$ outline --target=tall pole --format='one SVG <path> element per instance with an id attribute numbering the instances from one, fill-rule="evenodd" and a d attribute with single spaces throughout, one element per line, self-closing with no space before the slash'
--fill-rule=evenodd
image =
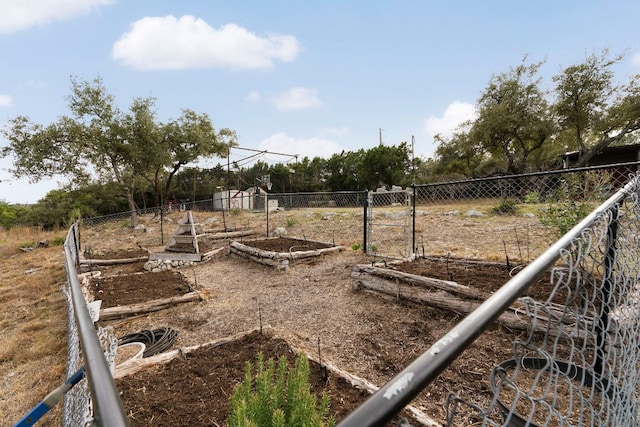
<path id="1" fill-rule="evenodd" d="M 415 153 L 414 149 L 415 145 L 415 137 L 416 136 L 412 135 L 412 143 L 411 147 L 412 151 L 412 163 L 411 161 L 412 169 L 412 179 L 414 185 L 415 183 Z"/>
<path id="2" fill-rule="evenodd" d="M 227 147 L 227 186 L 226 184 L 227 192 L 227 204 L 230 208 L 230 156 L 230 143 Z M 236 189 L 240 191 L 240 188 Z"/>

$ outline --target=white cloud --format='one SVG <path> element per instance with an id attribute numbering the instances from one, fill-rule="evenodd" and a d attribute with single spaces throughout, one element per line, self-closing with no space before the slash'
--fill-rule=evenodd
<path id="1" fill-rule="evenodd" d="M 0 94 L 0 107 L 8 107 L 12 105 L 13 104 L 13 100 L 11 96 L 7 95 L 4 95 Z"/>
<path id="2" fill-rule="evenodd" d="M 633 55 L 631 61 L 632 59 L 632 65 L 637 68 L 640 68 L 640 53 L 636 53 L 638 54 Z"/>
<path id="3" fill-rule="evenodd" d="M 0 0 L 0 33 L 9 34 L 35 26 L 48 24 L 55 21 L 70 19 L 80 15 L 89 13 L 92 9 L 102 5 L 112 4 L 114 0 L 58 0 L 54 1 L 38 0 Z"/>
<path id="4" fill-rule="evenodd" d="M 296 138 L 283 133 L 277 133 L 261 141 L 259 145 L 259 149 L 282 153 L 298 154 L 300 159 L 307 157 L 311 158 L 318 157 L 326 159 L 330 158 L 334 154 L 339 153 L 346 149 L 336 142 L 328 139 L 314 137 L 306 139 L 302 138 Z"/>
<path id="5" fill-rule="evenodd" d="M 42 81 L 32 80 L 28 80 L 26 84 L 29 87 L 40 88 L 44 88 L 48 85 L 46 83 Z"/>
<path id="6" fill-rule="evenodd" d="M 457 101 L 453 101 L 446 109 L 442 117 L 437 117 L 431 116 L 424 121 L 424 129 L 427 135 L 431 137 L 431 138 L 437 134 L 439 134 L 445 137 L 450 137 L 459 125 L 466 121 L 475 119 L 478 116 L 476 110 L 473 104 Z"/>
<path id="7" fill-rule="evenodd" d="M 323 134 L 331 136 L 334 136 L 343 137 L 349 134 L 349 128 L 345 126 L 340 126 L 342 127 L 329 127 L 325 129 L 324 128 Z"/>
<path id="8" fill-rule="evenodd" d="M 247 95 L 245 99 L 249 102 L 256 103 L 254 102 L 259 102 L 261 98 L 261 94 L 260 93 L 256 91 L 252 91 Z"/>
<path id="9" fill-rule="evenodd" d="M 295 87 L 274 97 L 273 102 L 277 109 L 285 111 L 298 110 L 303 109 L 314 108 L 322 106 L 322 103 L 317 96 L 315 89 Z"/>
<path id="10" fill-rule="evenodd" d="M 296 37 L 290 35 L 268 34 L 263 38 L 235 24 L 228 24 L 217 29 L 212 27 L 203 20 L 192 16 L 186 15 L 179 18 L 170 15 L 163 17 L 145 17 L 131 24 L 130 31 L 124 34 L 114 43 L 111 58 L 129 67 L 140 70 L 172 70 L 194 68 L 266 69 L 273 67 L 276 60 L 287 62 L 294 61 L 301 49 Z"/>

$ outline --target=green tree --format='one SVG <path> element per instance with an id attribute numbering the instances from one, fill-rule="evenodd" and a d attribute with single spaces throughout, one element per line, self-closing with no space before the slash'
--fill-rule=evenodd
<path id="1" fill-rule="evenodd" d="M 508 72 L 499 74 L 492 77 L 489 85 L 482 94 L 478 102 L 478 117 L 472 125 L 469 137 L 495 158 L 499 163 L 504 165 L 504 172 L 510 174 L 526 172 L 530 155 L 540 149 L 548 142 L 555 131 L 555 125 L 551 113 L 550 107 L 540 86 L 540 79 L 537 75 L 542 63 L 528 64 L 524 62 L 518 66 L 513 68 Z"/>
<path id="2" fill-rule="evenodd" d="M 366 189 L 366 184 L 362 182 L 360 174 L 362 170 L 364 151 L 365 150 L 361 149 L 356 152 L 347 151 L 343 151 L 339 154 L 334 154 L 326 161 L 325 168 L 323 172 L 328 191 L 354 191 Z"/>
<path id="3" fill-rule="evenodd" d="M 365 151 L 359 160 L 358 173 L 360 180 L 360 189 L 374 189 L 383 186 L 387 186 L 398 185 L 403 186 L 408 183 L 411 166 L 410 153 L 406 142 L 402 142 L 397 146 L 388 146 L 381 144 Z"/>
<path id="4" fill-rule="evenodd" d="M 16 222 L 17 218 L 17 209 L 3 200 L 0 200 L 0 226 L 6 229 L 10 229 Z"/>
<path id="5" fill-rule="evenodd" d="M 600 53 L 589 56 L 583 63 L 569 66 L 559 75 L 554 77 L 556 99 L 554 105 L 554 110 L 558 117 L 562 131 L 558 140 L 562 142 L 567 150 L 577 150 L 579 158 L 576 166 L 584 166 L 600 151 L 610 145 L 623 143 L 633 137 L 640 128 L 640 104 L 639 75 L 633 76 L 627 84 L 619 85 L 614 83 L 614 74 L 612 68 L 625 57 L 621 55 L 615 56 L 610 55 L 607 49 Z"/>
<path id="6" fill-rule="evenodd" d="M 441 135 L 436 135 L 435 140 L 438 145 L 435 152 L 435 161 L 434 170 L 436 174 L 454 179 L 459 179 L 464 178 L 468 179 L 477 176 L 478 169 L 488 156 L 483 147 L 476 143 L 471 137 L 468 131 L 463 128 L 459 128 L 450 138 L 446 138 Z"/>
<path id="7" fill-rule="evenodd" d="M 62 117 L 56 122 L 46 126 L 31 123 L 27 117 L 21 116 L 11 120 L 2 132 L 9 142 L 9 146 L 3 148 L 2 155 L 13 155 L 15 160 L 12 172 L 16 177 L 26 176 L 36 181 L 58 174 L 71 178 L 79 185 L 88 182 L 90 176 L 95 174 L 101 182 L 118 182 L 126 196 L 131 214 L 131 225 L 136 226 L 136 209 L 135 196 L 137 188 L 152 175 L 156 191 L 162 171 L 168 171 L 167 183 L 182 166 L 206 156 L 226 153 L 228 145 L 235 143 L 235 133 L 225 128 L 216 134 L 208 117 L 185 109 L 180 118 L 165 125 L 157 122 L 154 109 L 155 100 L 151 98 L 135 98 L 126 114 L 116 106 L 114 97 L 108 93 L 100 77 L 89 82 L 71 78 L 71 95 L 67 98 L 71 115 Z"/>

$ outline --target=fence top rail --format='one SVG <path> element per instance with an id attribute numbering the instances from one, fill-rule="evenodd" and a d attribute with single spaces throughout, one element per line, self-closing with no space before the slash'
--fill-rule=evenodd
<path id="1" fill-rule="evenodd" d="M 89 387 L 91 394 L 95 420 L 98 425 L 104 427 L 113 427 L 130 426 L 127 418 L 124 409 L 115 385 L 92 321 L 82 292 L 74 261 L 77 259 L 76 248 L 72 234 L 78 226 L 77 221 L 69 230 L 64 247 L 67 272 L 74 312 L 75 320 L 78 330 Z"/>
<path id="2" fill-rule="evenodd" d="M 637 192 L 640 187 L 640 174 L 636 174 L 627 184 L 588 215 L 518 274 L 511 279 L 475 310 L 462 320 L 434 344 L 339 423 L 337 427 L 382 426 L 390 420 L 399 412 L 460 354 L 511 304 L 540 276 L 558 260 L 564 250 L 600 217 L 613 209 L 630 194 Z"/>
<path id="3" fill-rule="evenodd" d="M 603 170 L 629 166 L 640 166 L 640 161 L 635 161 L 633 162 L 628 162 L 613 164 L 593 166 L 573 168 L 559 169 L 555 170 L 522 174 L 498 176 L 461 180 L 422 184 L 414 184 L 415 187 L 420 188 L 433 187 L 457 184 L 465 184 L 513 179 L 566 174 L 597 170 Z"/>

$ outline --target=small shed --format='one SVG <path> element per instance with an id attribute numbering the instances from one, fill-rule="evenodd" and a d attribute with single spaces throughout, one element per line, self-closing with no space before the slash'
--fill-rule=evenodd
<path id="1" fill-rule="evenodd" d="M 214 210 L 227 210 L 225 211 L 236 209 L 248 210 L 252 209 L 251 196 L 250 192 L 239 190 L 232 189 L 214 193 L 213 198 L 213 204 Z"/>
<path id="2" fill-rule="evenodd" d="M 613 146 L 607 147 L 602 150 L 587 162 L 586 166 L 600 166 L 620 164 L 640 161 L 640 144 L 628 144 L 630 145 Z M 623 184 L 627 181 L 630 174 L 635 173 L 638 169 L 637 165 L 621 165 L 611 170 L 612 176 L 615 181 L 614 185 L 616 188 Z M 578 161 L 579 157 L 579 152 L 575 151 L 564 154 L 562 158 L 563 169 L 568 169 L 574 167 Z"/>

